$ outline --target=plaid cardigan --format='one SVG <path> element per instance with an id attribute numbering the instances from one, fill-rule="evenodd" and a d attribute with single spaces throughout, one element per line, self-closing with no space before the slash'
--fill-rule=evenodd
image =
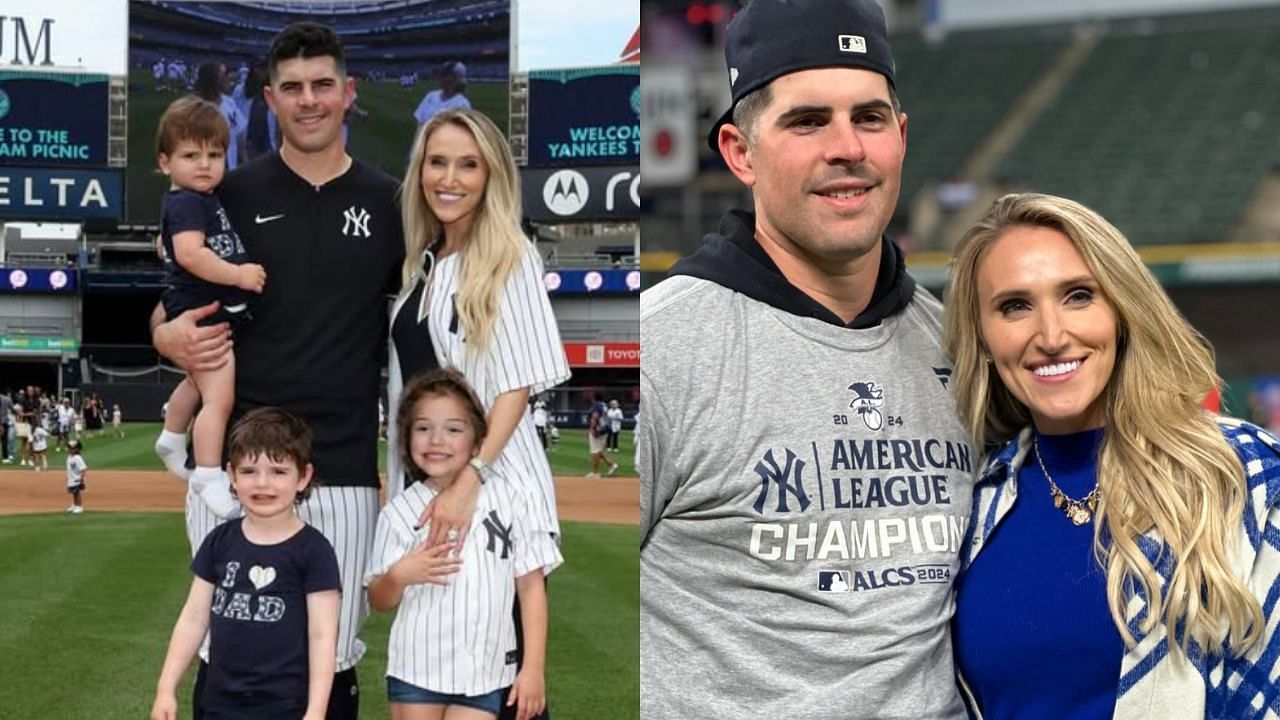
<path id="1" fill-rule="evenodd" d="M 1135 590 L 1130 596 L 1126 616 L 1137 646 L 1126 650 L 1118 683 L 1114 720 L 1178 720 L 1232 718 L 1280 719 L 1280 632 L 1276 632 L 1280 619 L 1280 455 L 1280 440 L 1254 425 L 1234 419 L 1219 418 L 1220 429 L 1244 466 L 1248 491 L 1232 563 L 1238 575 L 1244 578 L 1260 603 L 1266 624 L 1262 639 L 1241 658 L 1232 657 L 1224 643 L 1208 654 L 1197 643 L 1190 643 L 1187 662 L 1170 655 L 1168 630 L 1162 622 L 1144 637 L 1138 629 L 1148 610 L 1144 596 Z M 1017 483 L 1013 481 L 1031 449 L 1031 428 L 1027 428 L 1015 439 L 991 453 L 974 488 L 974 507 L 968 537 L 961 551 L 961 573 L 971 565 L 998 524 L 1016 502 Z M 1173 567 L 1171 554 L 1153 530 L 1137 540 L 1166 587 Z M 965 696 L 975 717 L 982 717 L 966 688 Z"/>

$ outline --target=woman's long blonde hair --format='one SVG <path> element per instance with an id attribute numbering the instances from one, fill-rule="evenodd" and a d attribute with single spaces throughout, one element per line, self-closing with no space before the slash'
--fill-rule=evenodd
<path id="1" fill-rule="evenodd" d="M 521 196 L 517 172 L 505 138 L 495 124 L 480 112 L 469 109 L 442 111 L 420 128 L 415 137 L 411 159 L 400 189 L 406 252 L 402 273 L 403 288 L 411 288 L 422 261 L 422 253 L 443 231 L 442 225 L 430 210 L 421 187 L 421 176 L 427 140 L 435 130 L 448 123 L 466 129 L 474 137 L 488 171 L 488 182 L 469 232 L 459 247 L 461 273 L 457 298 L 457 308 L 468 344 L 468 351 L 482 352 L 488 345 L 499 315 L 502 290 L 527 250 L 528 241 L 521 230 Z"/>
<path id="2" fill-rule="evenodd" d="M 1017 194 L 1003 196 L 959 242 L 947 293 L 944 343 L 956 369 L 953 384 L 958 412 L 978 445 L 1007 442 L 1032 420 L 1027 408 L 1012 395 L 985 359 L 977 285 L 978 267 L 987 248 L 1012 227 L 1044 227 L 1062 232 L 1082 255 L 1118 318 L 1116 366 L 1105 390 L 1105 436 L 1098 456 L 1097 476 L 1101 494 L 1093 545 L 1107 576 L 1107 593 L 1112 619 L 1128 645 L 1136 641 L 1126 622 L 1128 590 L 1136 590 L 1147 599 L 1148 611 L 1137 627 L 1145 636 L 1163 619 L 1173 645 L 1186 652 L 1190 639 L 1212 654 L 1226 631 L 1233 652 L 1241 654 L 1258 641 L 1264 628 L 1260 604 L 1232 569 L 1231 558 L 1239 532 L 1247 487 L 1242 464 L 1201 402 L 1217 385 L 1213 353 L 1206 340 L 1185 321 L 1124 236 L 1101 216 L 1076 202 L 1047 195 Z M 1163 593 L 1158 574 L 1137 543 L 1137 537 L 1154 528 L 1171 552 L 1172 577 Z"/>

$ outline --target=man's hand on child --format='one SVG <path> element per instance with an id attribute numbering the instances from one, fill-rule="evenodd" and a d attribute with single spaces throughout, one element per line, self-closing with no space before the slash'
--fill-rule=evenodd
<path id="1" fill-rule="evenodd" d="M 208 372 L 224 366 L 231 358 L 232 341 L 228 323 L 224 322 L 208 326 L 198 326 L 199 321 L 216 313 L 220 306 L 216 301 L 203 306 L 186 311 L 169 321 L 157 326 L 153 333 L 153 344 L 158 352 L 168 358 L 186 372 Z"/>
<path id="2" fill-rule="evenodd" d="M 456 543 L 444 542 L 433 545 L 425 542 L 412 550 L 393 567 L 392 571 L 397 573 L 399 581 L 405 586 L 419 584 L 433 584 L 444 585 L 449 583 L 450 576 L 459 572 L 461 560 L 454 551 L 458 548 Z"/>
<path id="3" fill-rule="evenodd" d="M 266 273 L 263 266 L 255 263 L 249 263 L 238 266 L 238 271 L 237 286 L 242 289 L 254 292 L 259 294 L 263 292 L 266 279 Z"/>
<path id="4" fill-rule="evenodd" d="M 506 703 L 508 707 L 518 704 L 517 711 L 517 720 L 531 720 L 541 714 L 545 707 L 545 688 L 543 674 L 527 666 L 519 672 L 511 689 Z"/>

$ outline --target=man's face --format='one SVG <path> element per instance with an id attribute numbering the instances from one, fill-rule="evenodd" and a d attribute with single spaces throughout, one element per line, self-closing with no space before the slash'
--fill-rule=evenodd
<path id="1" fill-rule="evenodd" d="M 303 152 L 321 152 L 341 142 L 342 119 L 351 102 L 354 85 L 352 80 L 339 73 L 332 56 L 286 59 L 278 63 L 276 78 L 266 90 L 265 96 L 271 109 L 277 114 L 280 127 L 286 143 Z"/>
<path id="2" fill-rule="evenodd" d="M 758 229 L 779 244 L 818 264 L 842 263 L 859 258 L 876 247 L 896 207 L 906 146 L 906 115 L 894 114 L 887 79 L 877 72 L 853 68 L 821 68 L 796 72 L 775 79 L 770 85 L 772 100 L 756 121 L 754 147 L 748 150 L 738 176 L 754 191 Z"/>

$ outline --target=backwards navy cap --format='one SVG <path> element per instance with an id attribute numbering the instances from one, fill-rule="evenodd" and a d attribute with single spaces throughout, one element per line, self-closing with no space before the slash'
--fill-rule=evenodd
<path id="1" fill-rule="evenodd" d="M 894 66 L 883 9 L 873 0 L 751 0 L 730 22 L 726 30 L 725 56 L 730 80 L 732 100 L 729 108 L 714 125 L 707 140 L 712 151 L 718 153 L 718 134 L 721 126 L 732 122 L 733 109 L 742 98 L 783 75 L 802 70 L 821 67 L 858 67 L 885 75 L 891 89 L 895 87 Z"/>

